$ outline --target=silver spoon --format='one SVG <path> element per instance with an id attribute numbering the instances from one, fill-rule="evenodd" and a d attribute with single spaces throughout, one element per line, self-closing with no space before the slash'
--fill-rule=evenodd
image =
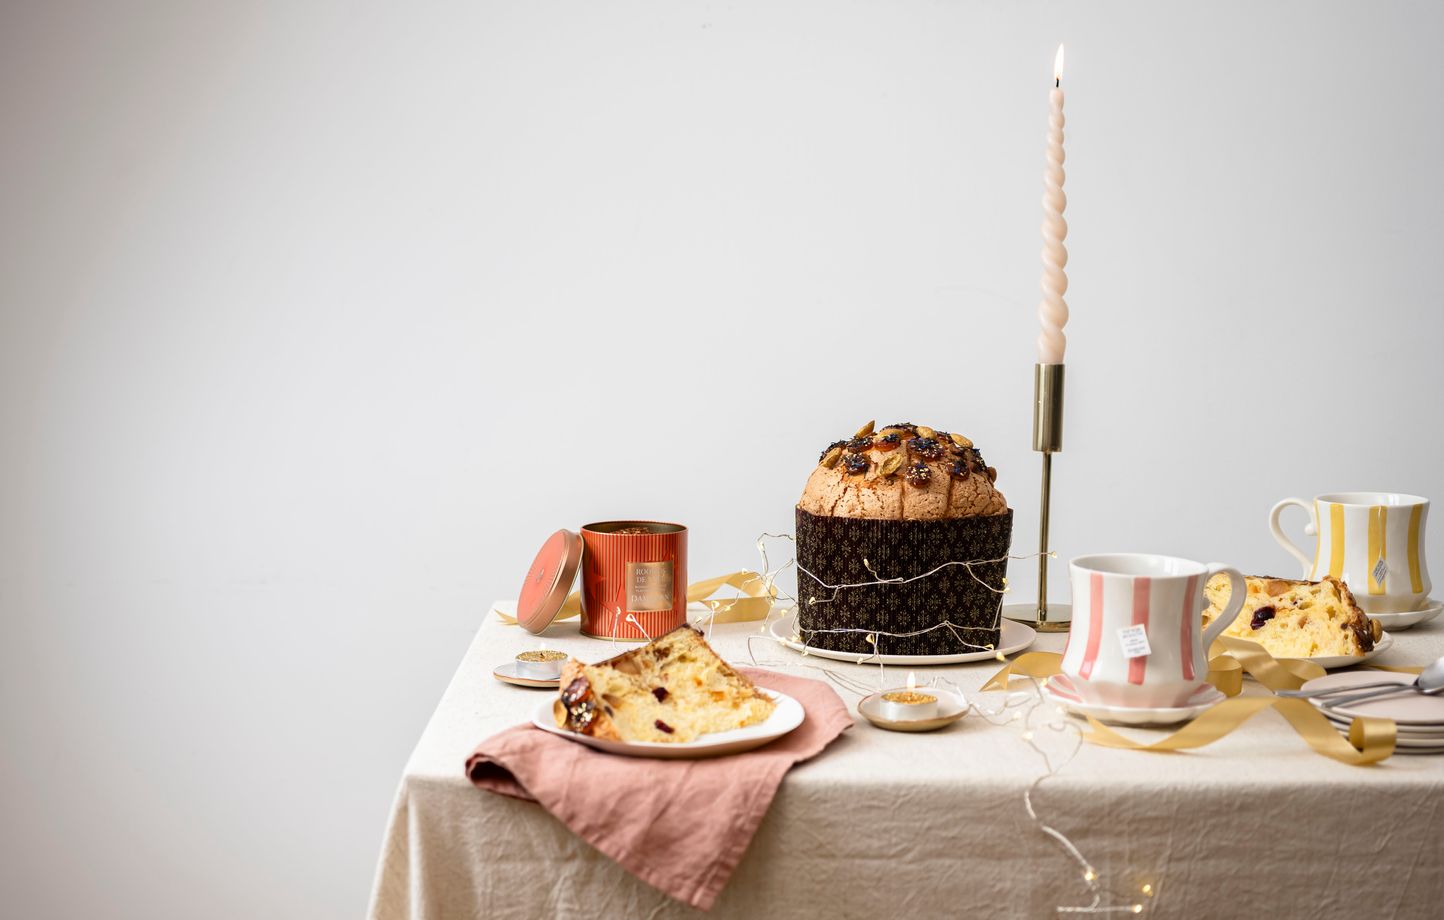
<path id="1" fill-rule="evenodd" d="M 1444 691 L 1444 657 L 1440 657 L 1427 667 L 1411 682 L 1403 684 L 1394 684 L 1389 688 L 1381 690 L 1371 690 L 1367 692 L 1329 701 L 1325 705 L 1331 708 L 1337 708 L 1364 700 L 1388 696 L 1401 692 L 1415 692 L 1425 695 L 1433 695 Z"/>

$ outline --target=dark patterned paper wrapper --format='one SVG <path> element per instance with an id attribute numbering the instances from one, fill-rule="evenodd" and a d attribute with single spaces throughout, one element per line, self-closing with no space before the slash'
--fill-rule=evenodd
<path id="1" fill-rule="evenodd" d="M 875 631 L 879 633 L 921 633 L 906 637 L 877 635 L 876 651 L 885 654 L 934 655 L 963 653 L 998 644 L 1000 602 L 1011 543 L 1011 508 L 1000 515 L 927 521 L 873 520 L 812 515 L 798 507 L 796 511 L 796 553 L 798 564 L 798 621 L 803 641 L 810 646 L 846 652 L 869 653 L 875 650 L 864 632 L 827 632 L 840 629 Z M 970 567 L 954 565 L 911 583 L 874 585 L 836 590 L 823 587 L 919 576 L 948 562 L 973 561 Z"/>

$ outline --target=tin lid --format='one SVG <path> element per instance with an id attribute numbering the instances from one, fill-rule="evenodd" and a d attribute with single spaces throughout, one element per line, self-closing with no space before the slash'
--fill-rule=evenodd
<path id="1" fill-rule="evenodd" d="M 517 610 L 517 622 L 530 632 L 536 634 L 546 629 L 561 610 L 579 571 L 582 554 L 582 541 L 580 535 L 562 528 L 554 533 L 542 546 L 529 569 L 518 599 Z"/>

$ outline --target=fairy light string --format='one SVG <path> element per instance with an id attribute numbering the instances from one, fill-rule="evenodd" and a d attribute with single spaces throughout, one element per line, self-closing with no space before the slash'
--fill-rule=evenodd
<path id="1" fill-rule="evenodd" d="M 1135 892 L 1119 892 L 1066 834 L 1043 818 L 1034 802 L 1035 796 L 1044 783 L 1057 776 L 1072 761 L 1083 745 L 1083 732 L 1077 724 L 1067 719 L 1065 710 L 1045 700 L 1036 681 L 1027 680 L 1027 691 L 1006 691 L 1001 707 L 989 708 L 966 696 L 959 685 L 942 675 L 934 675 L 924 687 L 950 694 L 995 727 L 1022 726 L 1018 736 L 1040 759 L 1043 770 L 1024 791 L 1023 806 L 1034 826 L 1061 848 L 1078 870 L 1086 902 L 1056 906 L 1058 915 L 1140 914 L 1147 910 L 1156 893 L 1153 883 L 1145 883 Z M 840 633 L 863 633 L 872 652 L 858 654 L 853 665 L 877 664 L 878 687 L 829 666 L 778 659 L 759 661 L 753 642 L 760 640 L 786 649 L 790 645 L 771 631 L 772 625 L 797 613 L 800 601 L 777 587 L 777 577 L 791 567 L 813 579 L 831 595 L 812 600 L 819 603 L 834 603 L 842 591 L 879 586 L 908 584 L 927 579 L 950 567 L 961 567 L 997 596 L 992 629 L 1001 625 L 1002 597 L 1011 590 L 1005 576 L 997 587 L 981 579 L 972 568 L 1007 561 L 1030 561 L 1046 554 L 1011 555 L 994 559 L 949 561 L 917 576 L 884 576 L 864 557 L 862 564 L 875 580 L 834 585 L 825 583 L 792 559 L 773 569 L 767 546 L 769 538 L 796 543 L 791 534 L 762 533 L 755 543 L 763 565 L 757 575 L 774 602 L 756 631 L 745 638 L 751 665 L 815 670 L 841 689 L 862 697 L 887 687 L 886 667 L 878 638 L 908 638 L 947 628 L 963 647 L 979 651 L 994 651 L 997 661 L 1007 660 L 992 642 L 981 644 L 968 641 L 961 633 L 980 629 L 946 621 L 921 629 L 898 633 L 862 628 L 796 629 L 789 638 L 804 659 L 810 657 L 813 636 Z M 1041 732 L 1066 739 L 1064 756 L 1056 761 L 1038 741 Z M 713 607 L 708 616 L 708 639 L 719 615 L 744 597 Z"/>

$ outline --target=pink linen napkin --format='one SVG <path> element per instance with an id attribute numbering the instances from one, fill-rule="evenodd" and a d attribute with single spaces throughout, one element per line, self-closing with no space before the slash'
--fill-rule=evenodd
<path id="1" fill-rule="evenodd" d="M 788 769 L 816 755 L 853 722 L 845 704 L 831 688 L 817 681 L 759 669 L 741 668 L 758 686 L 783 692 L 800 701 L 807 715 L 801 725 L 788 734 L 754 751 L 708 759 L 666 760 L 626 757 L 599 751 L 528 725 L 512 727 L 482 742 L 466 763 L 467 774 L 478 788 L 539 803 L 578 835 L 640 879 L 672 897 L 703 910 L 711 908 L 747 848 Z"/>

